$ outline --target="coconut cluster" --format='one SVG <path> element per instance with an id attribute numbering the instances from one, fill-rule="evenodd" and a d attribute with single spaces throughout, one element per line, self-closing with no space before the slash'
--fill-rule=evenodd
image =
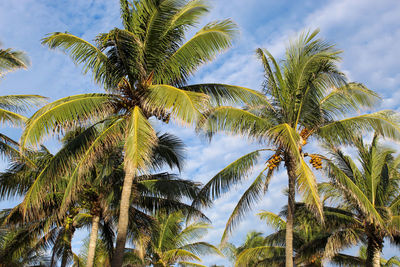
<path id="1" fill-rule="evenodd" d="M 317 169 L 321 169 L 322 167 L 322 160 L 319 156 L 315 155 L 310 155 L 311 158 L 309 162 L 311 163 L 313 167 Z"/>
<path id="2" fill-rule="evenodd" d="M 272 170 L 278 166 L 278 165 L 282 160 L 282 158 L 278 155 L 274 154 L 276 155 L 273 155 L 268 161 L 268 167 L 271 171 Z"/>

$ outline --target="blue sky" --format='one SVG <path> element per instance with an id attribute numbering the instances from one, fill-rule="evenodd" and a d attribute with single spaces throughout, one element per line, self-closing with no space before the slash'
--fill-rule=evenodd
<path id="1" fill-rule="evenodd" d="M 213 8 L 209 15 L 204 19 L 203 24 L 216 19 L 231 18 L 240 26 L 241 33 L 233 48 L 218 57 L 215 62 L 202 67 L 194 78 L 192 82 L 217 82 L 234 84 L 259 89 L 263 78 L 261 66 L 253 54 L 257 47 L 267 48 L 276 58 L 280 58 L 289 39 L 295 37 L 301 30 L 321 28 L 320 36 L 335 44 L 344 51 L 341 67 L 351 81 L 361 82 L 380 93 L 383 99 L 379 109 L 387 108 L 399 110 L 400 87 L 400 51 L 399 47 L 400 39 L 400 2 L 396 0 L 379 1 L 369 0 L 296 1 L 258 0 L 216 0 L 210 2 Z M 73 94 L 101 91 L 91 80 L 89 76 L 83 76 L 80 68 L 75 66 L 67 56 L 60 52 L 51 51 L 41 45 L 40 40 L 48 33 L 59 31 L 67 31 L 91 41 L 100 32 L 104 32 L 120 25 L 118 0 L 0 0 L 0 39 L 4 46 L 23 50 L 27 52 L 33 64 L 27 71 L 19 71 L 7 75 L 0 83 L 1 94 L 39 94 L 47 96 L 52 100 Z M 218 135 L 211 144 L 195 136 L 192 129 L 185 129 L 174 127 L 174 132 L 183 138 L 188 146 L 188 159 L 183 176 L 205 182 L 227 164 L 257 146 L 236 137 Z M 269 191 L 265 197 L 237 228 L 231 241 L 237 243 L 244 239 L 246 232 L 254 229 L 268 232 L 268 228 L 253 215 L 261 209 L 277 212 L 286 202 L 282 192 L 286 184 L 286 175 L 280 172 L 272 181 Z M 227 219 L 241 193 L 244 191 L 249 182 L 243 183 L 217 201 L 214 207 L 204 212 L 213 220 L 213 228 L 205 238 L 208 241 L 218 243 Z M 211 256 L 204 259 L 206 264 L 220 263 L 229 266 L 226 260 Z M 2 127 L 2 131 L 18 139 L 19 131 Z M 385 256 L 397 255 L 399 251 L 392 248 L 384 248 Z M 78 249 L 82 236 L 86 233 L 80 233 L 74 241 L 74 247 Z M 0 208 L 12 206 L 17 201 L 2 201 Z M 2 162 L 3 169 L 7 163 Z"/>

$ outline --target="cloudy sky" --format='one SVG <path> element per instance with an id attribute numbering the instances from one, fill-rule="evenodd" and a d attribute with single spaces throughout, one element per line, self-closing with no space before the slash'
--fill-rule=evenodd
<path id="1" fill-rule="evenodd" d="M 361 82 L 380 93 L 383 99 L 380 108 L 400 109 L 397 100 L 400 96 L 400 51 L 399 47 L 400 39 L 400 2 L 396 0 L 330 0 L 316 1 L 262 0 L 216 0 L 209 3 L 214 7 L 203 23 L 217 19 L 232 18 L 240 27 L 241 33 L 233 48 L 218 57 L 214 63 L 202 67 L 194 78 L 192 82 L 216 82 L 227 83 L 259 89 L 263 78 L 261 66 L 253 54 L 257 47 L 267 48 L 277 59 L 281 57 L 289 39 L 294 37 L 303 30 L 321 28 L 320 36 L 331 42 L 344 51 L 341 67 L 351 81 Z M 0 0 L 0 40 L 4 46 L 26 51 L 31 59 L 33 65 L 26 71 L 19 71 L 10 74 L 0 81 L 0 94 L 40 94 L 48 97 L 52 100 L 73 94 L 102 91 L 91 80 L 89 76 L 83 76 L 80 68 L 75 66 L 67 56 L 60 52 L 51 51 L 41 45 L 40 41 L 46 34 L 57 31 L 68 31 L 87 40 L 93 40 L 97 33 L 104 32 L 120 25 L 118 0 Z M 188 146 L 188 159 L 183 176 L 204 182 L 233 160 L 257 147 L 239 138 L 219 135 L 210 143 L 194 135 L 192 129 L 174 128 L 175 133 L 183 138 Z M 268 228 L 253 215 L 262 209 L 277 212 L 286 203 L 282 193 L 285 187 L 286 179 L 285 173 L 279 173 L 273 180 L 266 196 L 236 229 L 230 241 L 238 244 L 243 240 L 247 231 L 254 229 L 269 232 Z M 218 243 L 227 219 L 239 197 L 251 180 L 238 186 L 215 202 L 214 207 L 204 212 L 213 220 L 213 228 L 206 237 L 207 241 Z M 229 264 L 225 259 L 210 256 L 205 259 L 205 264 Z M 74 240 L 74 248 L 78 253 L 81 240 L 87 233 L 80 232 Z M 10 207 L 19 201 L 17 199 L 0 202 L 0 208 Z M 18 140 L 19 130 L 4 128 L 2 130 Z M 385 247 L 384 256 L 388 257 L 396 253 L 395 249 Z M 2 168 L 7 165 L 3 161 Z"/>

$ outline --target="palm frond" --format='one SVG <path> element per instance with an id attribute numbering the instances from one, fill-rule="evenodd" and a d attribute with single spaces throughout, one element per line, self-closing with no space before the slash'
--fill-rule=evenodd
<path id="1" fill-rule="evenodd" d="M 279 231 L 280 230 L 286 229 L 286 222 L 278 215 L 274 213 L 267 211 L 263 211 L 257 214 L 257 216 L 259 216 L 261 220 L 265 221 L 268 224 L 266 225 L 272 226 L 275 230 Z"/>
<path id="2" fill-rule="evenodd" d="M 0 76 L 2 76 L 7 72 L 12 71 L 19 68 L 24 68 L 26 69 L 30 63 L 28 58 L 25 54 L 25 53 L 21 51 L 17 51 L 10 49 L 0 49 Z"/>
<path id="3" fill-rule="evenodd" d="M 214 59 L 216 55 L 230 47 L 234 38 L 237 33 L 237 26 L 229 19 L 227 20 L 211 22 L 205 26 L 186 42 L 177 49 L 163 64 L 162 69 L 156 71 L 157 75 L 155 75 L 163 80 L 181 80 L 182 76 L 186 77 L 194 73 L 202 64 L 207 63 Z"/>
<path id="4" fill-rule="evenodd" d="M 253 204 L 261 199 L 265 192 L 266 182 L 267 177 L 264 173 L 268 167 L 263 169 L 250 186 L 243 194 L 232 212 L 226 224 L 224 232 L 221 239 L 221 243 L 225 243 L 232 231 L 237 225 L 244 217 L 249 210 L 251 210 Z"/>
<path id="5" fill-rule="evenodd" d="M 269 102 L 263 94 L 257 91 L 247 88 L 239 86 L 224 84 L 196 84 L 182 87 L 182 89 L 195 92 L 203 93 L 209 95 L 211 99 L 212 104 L 220 106 L 223 105 L 235 105 L 239 103 L 247 105 L 263 105 L 270 106 Z"/>
<path id="6" fill-rule="evenodd" d="M 248 175 L 257 162 L 260 155 L 260 150 L 256 150 L 245 155 L 236 160 L 230 164 L 213 177 L 199 192 L 198 197 L 192 204 L 195 208 L 203 205 L 210 205 L 210 202 L 229 190 L 231 186 L 238 183 Z"/>
<path id="7" fill-rule="evenodd" d="M 47 135 L 53 132 L 59 132 L 66 128 L 66 129 L 70 128 L 74 125 L 80 126 L 79 123 L 84 123 L 88 121 L 93 122 L 99 120 L 112 110 L 112 96 L 105 94 L 82 94 L 67 97 L 58 100 L 46 105 L 39 110 L 26 122 L 26 126 L 21 137 L 21 147 L 25 148 L 28 145 L 36 145 L 42 141 L 45 135 Z"/>
<path id="8" fill-rule="evenodd" d="M 150 110 L 154 107 L 155 108 L 160 108 L 171 114 L 172 118 L 176 119 L 184 123 L 191 124 L 195 123 L 202 117 L 201 113 L 207 105 L 208 101 L 208 96 L 202 93 L 193 92 L 187 91 L 168 85 L 158 84 L 160 85 L 152 85 L 148 88 L 149 92 L 147 105 Z"/>
<path id="9" fill-rule="evenodd" d="M 42 44 L 47 45 L 49 48 L 54 49 L 58 48 L 68 53 L 72 59 L 77 65 L 83 63 L 83 72 L 86 73 L 90 70 L 93 74 L 95 81 L 100 84 L 103 84 L 107 77 L 107 70 L 110 66 L 107 65 L 108 60 L 106 55 L 100 50 L 93 45 L 86 41 L 78 37 L 68 33 L 55 32 L 42 39 Z"/>
<path id="10" fill-rule="evenodd" d="M 124 166 L 125 170 L 129 173 L 136 173 L 139 171 L 146 171 L 148 167 L 148 163 L 150 162 L 154 147 L 157 143 L 157 137 L 155 132 L 148 120 L 144 116 L 140 108 L 136 106 L 133 110 L 128 121 L 127 129 L 125 139 L 124 151 L 125 153 L 124 162 Z"/>
<path id="11" fill-rule="evenodd" d="M 361 134 L 372 130 L 385 137 L 396 140 L 400 139 L 400 129 L 398 125 L 399 117 L 396 112 L 389 110 L 383 110 L 374 113 L 362 115 L 332 122 L 320 128 L 318 134 L 319 136 L 328 141 L 339 143 L 347 143 L 352 141 L 356 135 L 361 135 Z"/>
<path id="12" fill-rule="evenodd" d="M 207 135 L 211 136 L 215 133 L 223 131 L 232 134 L 238 134 L 252 138 L 260 138 L 260 136 L 269 130 L 272 126 L 271 122 L 249 112 L 238 108 L 227 106 L 221 106 L 214 109 L 210 110 L 204 119 L 200 122 L 198 127 L 205 131 Z"/>

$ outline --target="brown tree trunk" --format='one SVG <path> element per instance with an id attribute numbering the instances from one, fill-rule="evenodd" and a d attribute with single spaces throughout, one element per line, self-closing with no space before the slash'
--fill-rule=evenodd
<path id="1" fill-rule="evenodd" d="M 285 164 L 287 169 L 288 179 L 288 208 L 286 225 L 286 229 L 285 244 L 286 242 L 285 251 L 285 267 L 293 267 L 293 225 L 294 221 L 295 201 L 295 193 L 296 171 L 296 165 L 292 157 L 289 153 L 285 153 Z"/>
<path id="2" fill-rule="evenodd" d="M 92 227 L 90 236 L 88 252 L 88 256 L 86 266 L 89 267 L 93 267 L 94 265 L 94 260 L 95 256 L 97 239 L 98 235 L 99 224 L 100 218 L 99 214 L 94 214 L 92 220 Z"/>
<path id="3" fill-rule="evenodd" d="M 383 240 L 378 239 L 380 238 L 368 237 L 367 254 L 366 266 L 369 267 L 380 267 L 380 256 L 383 245 Z"/>
<path id="4" fill-rule="evenodd" d="M 121 267 L 123 263 L 123 258 L 125 247 L 128 227 L 129 219 L 130 196 L 131 196 L 133 180 L 134 178 L 134 172 L 126 172 L 124 180 L 122 192 L 121 197 L 120 207 L 120 211 L 117 231 L 118 231 L 116 243 L 116 248 L 112 260 L 111 267 Z"/>
<path id="5" fill-rule="evenodd" d="M 67 263 L 67 256 L 65 252 L 64 253 L 62 257 L 62 261 L 60 267 L 66 267 Z"/>

